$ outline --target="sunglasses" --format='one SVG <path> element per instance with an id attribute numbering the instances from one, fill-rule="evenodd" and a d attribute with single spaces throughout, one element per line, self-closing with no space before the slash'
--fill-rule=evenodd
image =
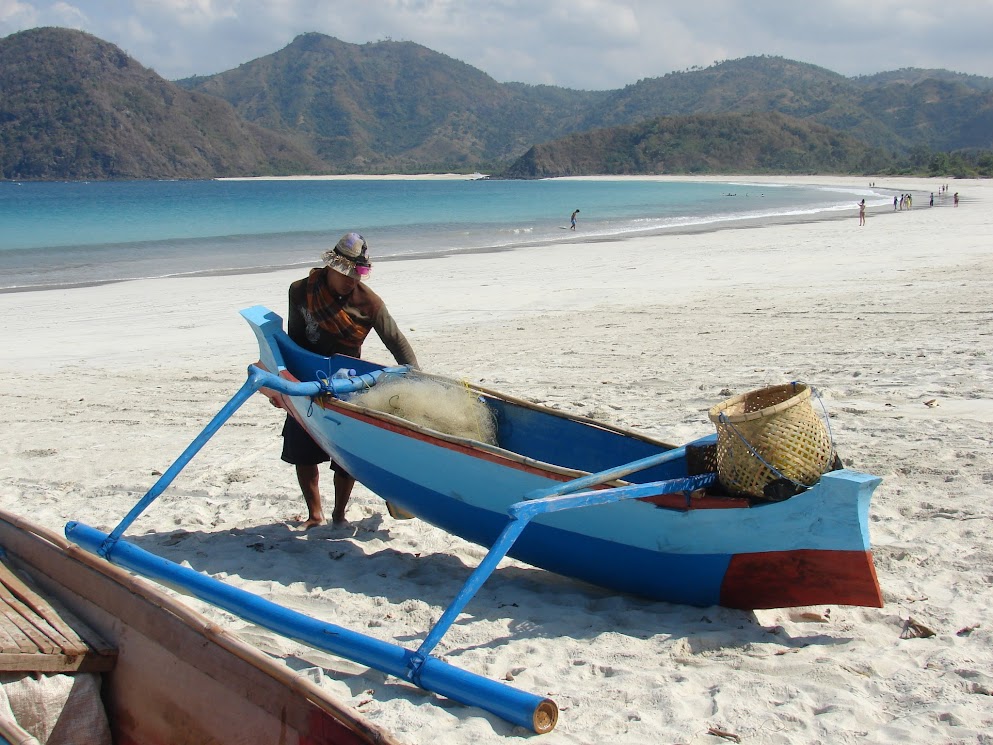
<path id="1" fill-rule="evenodd" d="M 360 278 L 368 276 L 371 272 L 372 266 L 368 259 L 366 254 L 367 250 L 367 246 L 363 240 L 360 256 L 354 259 L 345 255 L 337 246 L 332 250 L 335 254 L 351 264 L 353 269 Z"/>

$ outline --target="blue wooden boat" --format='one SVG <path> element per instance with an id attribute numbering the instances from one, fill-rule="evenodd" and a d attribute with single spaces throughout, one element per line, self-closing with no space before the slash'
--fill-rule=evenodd
<path id="1" fill-rule="evenodd" d="M 751 609 L 830 604 L 882 607 L 882 598 L 872 559 L 868 529 L 870 498 L 880 478 L 845 469 L 825 473 L 814 487 L 781 502 L 756 502 L 721 492 L 712 467 L 715 435 L 678 447 L 598 422 L 472 386 L 497 423 L 497 446 L 448 435 L 391 415 L 358 406 L 331 391 L 329 382 L 338 370 L 349 370 L 371 383 L 384 367 L 349 357 L 320 357 L 297 346 L 284 331 L 280 316 L 258 305 L 241 312 L 258 336 L 261 367 L 291 383 L 313 383 L 326 392 L 311 397 L 270 391 L 330 455 L 373 492 L 411 514 L 471 542 L 491 548 L 503 540 L 507 554 L 531 565 L 617 591 L 683 604 Z M 509 516 L 516 525 L 507 536 Z"/>
<path id="2" fill-rule="evenodd" d="M 431 652 L 504 556 L 616 591 L 679 603 L 750 609 L 828 604 L 883 606 L 867 534 L 870 498 L 880 478 L 848 470 L 826 472 L 814 486 L 781 502 L 756 502 L 723 492 L 714 469 L 716 434 L 679 447 L 602 423 L 540 406 L 476 386 L 466 386 L 496 423 L 495 444 L 451 435 L 356 403 L 351 395 L 400 376 L 425 376 L 406 367 L 390 368 L 346 356 L 322 357 L 301 349 L 285 334 L 280 316 L 257 305 L 241 312 L 258 337 L 261 360 L 249 367 L 247 381 L 109 534 L 77 522 L 67 523 L 65 536 L 81 547 L 123 567 L 204 600 L 277 633 L 377 669 L 463 703 L 479 707 L 540 734 L 553 730 L 559 717 L 555 701 L 451 666 Z M 260 390 L 291 413 L 336 461 L 389 504 L 490 550 L 415 650 L 309 617 L 153 555 L 121 539 L 124 533 L 243 403 Z"/>

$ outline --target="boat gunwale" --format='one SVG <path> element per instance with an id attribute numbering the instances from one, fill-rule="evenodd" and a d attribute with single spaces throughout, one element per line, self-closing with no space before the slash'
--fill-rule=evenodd
<path id="1" fill-rule="evenodd" d="M 592 472 L 567 467 L 525 456 L 510 450 L 476 440 L 445 433 L 389 413 L 356 404 L 329 394 L 324 394 L 313 399 L 316 405 L 326 411 L 342 410 L 355 415 L 360 419 L 377 419 L 389 425 L 393 431 L 408 430 L 418 435 L 488 455 L 490 459 L 515 463 L 525 470 L 537 471 L 556 480 L 566 481 L 590 474 Z M 467 383 L 469 389 L 498 400 L 543 414 L 553 416 L 582 424 L 659 447 L 661 452 L 678 449 L 678 446 L 614 425 L 598 421 L 587 417 L 542 406 L 514 396 L 473 384 Z M 417 371 L 417 375 L 451 384 L 453 379 L 445 376 Z M 602 488 L 630 485 L 629 481 L 619 479 L 603 483 Z M 284 368 L 279 375 L 295 382 L 301 382 L 293 373 Z"/>

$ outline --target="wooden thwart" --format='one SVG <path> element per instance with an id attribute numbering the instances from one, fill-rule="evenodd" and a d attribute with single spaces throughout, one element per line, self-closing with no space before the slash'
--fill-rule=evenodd
<path id="1" fill-rule="evenodd" d="M 116 661 L 116 650 L 66 610 L 56 608 L 18 577 L 6 563 L 0 563 L 0 671 L 17 672 L 103 672 L 112 669 Z"/>

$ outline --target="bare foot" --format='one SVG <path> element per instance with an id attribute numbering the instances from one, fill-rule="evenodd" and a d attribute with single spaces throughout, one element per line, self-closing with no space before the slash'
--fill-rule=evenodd
<path id="1" fill-rule="evenodd" d="M 310 530 L 311 528 L 323 525 L 325 521 L 322 515 L 320 516 L 313 516 L 300 523 L 299 527 L 305 531 Z"/>

